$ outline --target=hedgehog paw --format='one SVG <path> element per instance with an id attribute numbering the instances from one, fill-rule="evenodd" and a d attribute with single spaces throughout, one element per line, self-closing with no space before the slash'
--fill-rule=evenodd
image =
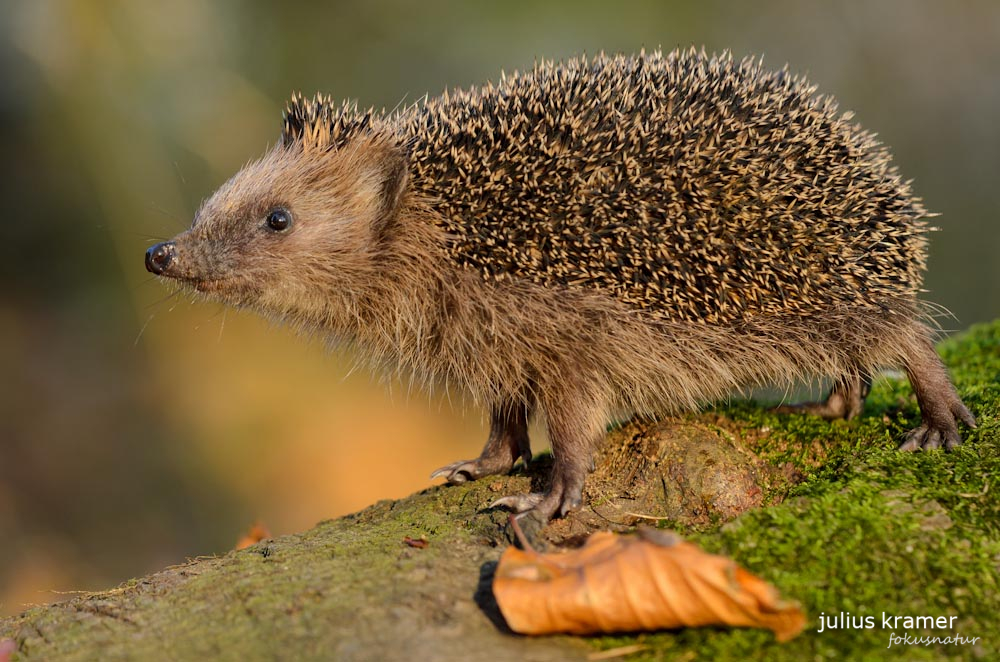
<path id="1" fill-rule="evenodd" d="M 513 495 L 500 498 L 490 504 L 489 508 L 502 507 L 508 509 L 518 514 L 526 513 L 537 507 L 544 499 L 546 495 L 543 493 L 529 493 L 527 494 Z"/>
<path id="2" fill-rule="evenodd" d="M 450 484 L 459 484 L 486 476 L 505 473 L 511 469 L 513 462 L 496 462 L 494 458 L 480 458 L 458 461 L 442 467 L 434 471 L 431 475 L 431 479 L 442 477 Z"/>
<path id="3" fill-rule="evenodd" d="M 864 403 L 870 389 L 871 378 L 865 373 L 861 373 L 855 376 L 846 378 L 837 383 L 824 401 L 785 405 L 781 405 L 771 409 L 776 413 L 787 413 L 812 414 L 828 420 L 841 419 L 849 420 L 859 415 L 864 407 Z"/>
<path id="4" fill-rule="evenodd" d="M 491 414 L 491 424 L 489 437 L 479 457 L 475 459 L 458 461 L 437 469 L 431 474 L 431 478 L 444 477 L 449 484 L 457 484 L 491 475 L 504 474 L 510 471 L 519 458 L 527 466 L 532 457 L 527 429 L 527 409 L 522 405 L 495 409 Z"/>
<path id="5" fill-rule="evenodd" d="M 977 427 L 975 418 L 956 395 L 952 393 L 944 405 L 939 407 L 927 407 L 923 419 L 922 425 L 908 433 L 899 450 L 906 451 L 931 450 L 943 447 L 947 450 L 951 450 L 962 444 L 962 439 L 958 430 L 958 422 L 960 421 L 973 429 Z"/>
<path id="6" fill-rule="evenodd" d="M 564 516 L 579 508 L 582 502 L 582 490 L 571 493 L 562 490 L 558 491 L 553 490 L 548 493 L 533 493 L 509 496 L 498 499 L 492 503 L 490 507 L 503 507 L 511 510 L 521 516 L 532 512 L 543 521 L 547 521 L 555 516 Z"/>
<path id="7" fill-rule="evenodd" d="M 943 429 L 931 425 L 925 424 L 909 432 L 903 443 L 899 446 L 899 450 L 906 451 L 931 450 L 943 447 L 947 450 L 951 450 L 962 444 L 962 440 L 956 428 L 952 427 Z"/>

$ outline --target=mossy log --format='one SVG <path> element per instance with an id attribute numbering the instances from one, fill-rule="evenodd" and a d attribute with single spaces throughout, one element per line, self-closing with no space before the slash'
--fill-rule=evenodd
<path id="1" fill-rule="evenodd" d="M 457 660 L 580 660 L 600 651 L 642 659 L 746 658 L 791 659 L 892 657 L 922 659 L 994 657 L 1000 644 L 1000 490 L 993 484 L 1000 475 L 1000 322 L 975 327 L 940 347 L 959 391 L 980 422 L 977 430 L 965 430 L 967 443 L 954 452 L 901 453 L 894 449 L 903 433 L 918 422 L 917 406 L 905 381 L 890 376 L 877 381 L 863 415 L 854 421 L 829 423 L 809 416 L 776 415 L 757 403 L 743 402 L 681 418 L 655 422 L 632 422 L 610 430 L 587 486 L 587 508 L 546 528 L 545 542 L 569 546 L 597 528 L 625 530 L 641 523 L 673 528 L 714 552 L 728 554 L 805 606 L 810 622 L 801 637 L 782 645 L 765 631 L 708 629 L 600 637 L 520 637 L 508 631 L 490 593 L 492 570 L 508 539 L 505 513 L 487 507 L 497 497 L 544 486 L 545 459 L 526 470 L 461 486 L 431 488 L 402 500 L 379 502 L 364 511 L 218 557 L 197 559 L 101 593 L 86 594 L 0 621 L 0 638 L 15 642 L 14 660 L 216 659 Z M 907 631 L 882 629 L 882 615 L 957 616 L 954 631 Z M 888 645 L 892 634 L 977 637 L 975 644 Z M 876 627 L 819 631 L 819 615 L 875 616 Z M 426 546 L 407 545 L 406 538 L 426 540 Z"/>

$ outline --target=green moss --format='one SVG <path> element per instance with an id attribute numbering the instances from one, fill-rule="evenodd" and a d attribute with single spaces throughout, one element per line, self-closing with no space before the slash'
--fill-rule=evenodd
<path id="1" fill-rule="evenodd" d="M 752 403 L 739 403 L 721 410 L 750 445 L 773 464 L 790 463 L 802 473 L 802 482 L 786 488 L 787 499 L 778 505 L 747 513 L 721 528 L 694 534 L 693 539 L 710 551 L 730 555 L 744 566 L 776 584 L 785 596 L 801 601 L 809 620 L 803 635 L 782 645 L 766 632 L 746 630 L 693 630 L 642 636 L 649 649 L 629 659 L 659 659 L 677 653 L 700 659 L 899 659 L 989 658 L 1000 649 L 1000 488 L 996 483 L 1000 474 L 1000 321 L 975 327 L 940 346 L 961 397 L 979 419 L 977 430 L 963 430 L 966 443 L 954 452 L 901 453 L 895 449 L 902 435 L 919 423 L 919 412 L 906 379 L 881 378 L 874 385 L 864 415 L 855 421 L 828 423 L 812 416 L 778 416 Z M 975 646 L 898 646 L 888 649 L 890 631 L 881 628 L 882 615 L 957 616 L 956 631 L 964 636 L 981 638 Z M 820 614 L 834 615 L 875 616 L 875 628 L 818 631 Z M 617 637 L 594 641 L 602 649 L 636 641 Z M 948 636 L 948 630 L 909 632 L 910 636 Z"/>
<path id="2" fill-rule="evenodd" d="M 790 500 L 780 506 L 747 514 L 719 531 L 699 537 L 698 542 L 710 550 L 730 555 L 743 565 L 773 581 L 785 595 L 800 600 L 810 619 L 805 634 L 790 643 L 779 645 L 758 635 L 739 631 L 706 635 L 691 633 L 700 653 L 747 655 L 765 653 L 769 659 L 813 657 L 863 658 L 887 647 L 889 631 L 881 629 L 881 614 L 957 616 L 957 632 L 985 639 L 984 645 L 996 646 L 998 633 L 995 616 L 1000 608 L 1000 588 L 997 581 L 997 560 L 1000 548 L 994 537 L 974 526 L 957 522 L 940 502 L 923 500 L 921 490 L 893 489 L 875 471 L 857 475 L 837 488 L 812 486 L 813 495 Z M 835 615 L 841 612 L 875 617 L 876 628 L 817 633 L 819 614 Z M 940 646 L 935 653 L 907 648 L 906 656 L 927 653 L 968 655 L 971 651 Z"/>

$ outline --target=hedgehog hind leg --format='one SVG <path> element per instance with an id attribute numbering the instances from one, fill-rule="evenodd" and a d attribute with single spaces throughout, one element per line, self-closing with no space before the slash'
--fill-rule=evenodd
<path id="1" fill-rule="evenodd" d="M 927 450 L 943 447 L 949 450 L 963 443 L 956 424 L 961 421 L 971 428 L 977 427 L 975 419 L 958 396 L 948 376 L 945 368 L 929 340 L 922 338 L 911 349 L 905 363 L 906 372 L 916 395 L 922 418 L 922 425 L 909 433 L 898 449 L 906 451 Z"/>
<path id="2" fill-rule="evenodd" d="M 872 379 L 870 373 L 866 371 L 859 371 L 858 373 L 841 378 L 834 386 L 825 400 L 821 401 L 778 406 L 772 410 L 778 413 L 802 413 L 816 415 L 828 420 L 841 419 L 851 420 L 862 412 L 865 401 L 870 391 Z"/>
<path id="3" fill-rule="evenodd" d="M 431 478 L 444 477 L 450 484 L 458 484 L 490 475 L 508 473 L 519 458 L 526 464 L 531 460 L 530 442 L 528 434 L 528 421 L 530 417 L 530 407 L 523 402 L 509 402 L 491 409 L 489 437 L 479 457 L 471 460 L 461 460 L 439 468 L 431 474 Z"/>

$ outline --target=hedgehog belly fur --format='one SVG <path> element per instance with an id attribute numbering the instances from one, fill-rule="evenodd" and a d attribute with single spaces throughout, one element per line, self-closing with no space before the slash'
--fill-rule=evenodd
<path id="1" fill-rule="evenodd" d="M 738 324 L 716 325 L 684 320 L 669 321 L 652 318 L 604 294 L 582 290 L 561 290 L 525 282 L 484 283 L 477 274 L 448 263 L 440 269 L 385 274 L 384 282 L 414 282 L 404 295 L 397 287 L 373 292 L 358 307 L 380 308 L 352 330 L 358 345 L 382 370 L 389 366 L 401 376 L 429 383 L 441 380 L 461 387 L 491 409 L 519 399 L 534 405 L 540 393 L 563 390 L 567 376 L 584 383 L 590 406 L 605 416 L 636 414 L 652 416 L 692 410 L 746 387 L 787 384 L 817 377 L 839 379 L 874 373 L 884 366 L 898 366 L 931 336 L 928 328 L 918 320 L 914 302 L 904 298 L 875 307 L 846 305 L 819 311 L 763 315 Z M 395 270 L 434 259 L 432 243 L 427 255 L 411 261 L 400 261 Z M 417 244 L 411 241 L 406 248 L 411 252 Z"/>

